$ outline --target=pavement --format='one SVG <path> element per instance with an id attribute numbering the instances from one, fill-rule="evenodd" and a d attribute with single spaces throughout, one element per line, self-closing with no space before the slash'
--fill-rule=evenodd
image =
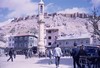
<path id="1" fill-rule="evenodd" d="M 12 63 L 11 61 L 7 62 L 7 59 L 10 57 L 2 56 L 4 57 L 0 57 L 0 68 L 56 68 L 54 60 L 56 59 L 52 58 L 53 63 L 51 64 L 49 64 L 49 58 L 47 57 L 42 58 L 34 57 L 26 59 L 25 59 L 24 55 L 17 55 L 17 56 Z M 72 62 L 72 58 L 70 57 L 61 57 L 59 68 L 73 68 L 72 65 L 73 67 Z"/>

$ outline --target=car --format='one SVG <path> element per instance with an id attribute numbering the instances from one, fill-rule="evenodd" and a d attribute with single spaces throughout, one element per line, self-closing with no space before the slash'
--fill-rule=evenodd
<path id="1" fill-rule="evenodd" d="M 86 45 L 85 50 L 88 56 L 94 56 L 96 53 L 96 51 L 98 48 L 94 46 L 87 46 Z"/>

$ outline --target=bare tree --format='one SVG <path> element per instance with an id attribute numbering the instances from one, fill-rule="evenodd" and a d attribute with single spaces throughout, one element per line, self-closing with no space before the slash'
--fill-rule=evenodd
<path id="1" fill-rule="evenodd" d="M 94 35 L 92 36 L 98 36 L 99 41 L 100 39 L 100 34 L 99 25 L 100 21 L 99 23 L 100 19 L 100 16 L 98 15 L 97 14 L 98 11 L 94 8 L 93 12 L 92 10 L 93 14 L 91 15 L 89 15 L 88 20 L 89 18 L 89 22 L 92 26 L 93 30 L 93 32 L 90 32 Z M 87 23 L 85 23 L 86 27 L 86 30 L 87 28 L 89 32 L 89 27 Z"/>

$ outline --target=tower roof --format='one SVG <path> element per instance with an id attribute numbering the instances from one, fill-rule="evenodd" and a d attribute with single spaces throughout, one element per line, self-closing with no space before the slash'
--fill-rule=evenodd
<path id="1" fill-rule="evenodd" d="M 43 0 L 40 0 L 39 4 L 44 4 Z"/>

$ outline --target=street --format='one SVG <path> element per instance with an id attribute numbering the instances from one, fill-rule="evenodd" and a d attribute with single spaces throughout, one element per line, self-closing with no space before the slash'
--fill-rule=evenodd
<path id="1" fill-rule="evenodd" d="M 47 57 L 42 58 L 34 57 L 26 59 L 25 59 L 24 55 L 17 55 L 16 60 L 15 58 L 13 62 L 9 61 L 8 63 L 7 60 L 9 57 L 3 56 L 5 57 L 0 57 L 0 68 L 56 68 L 55 64 L 54 63 L 54 58 L 52 59 L 53 63 L 51 64 L 49 64 L 49 58 Z M 59 68 L 73 68 L 72 65 L 73 67 L 72 62 L 72 58 L 70 57 L 62 57 L 61 59 Z"/>

